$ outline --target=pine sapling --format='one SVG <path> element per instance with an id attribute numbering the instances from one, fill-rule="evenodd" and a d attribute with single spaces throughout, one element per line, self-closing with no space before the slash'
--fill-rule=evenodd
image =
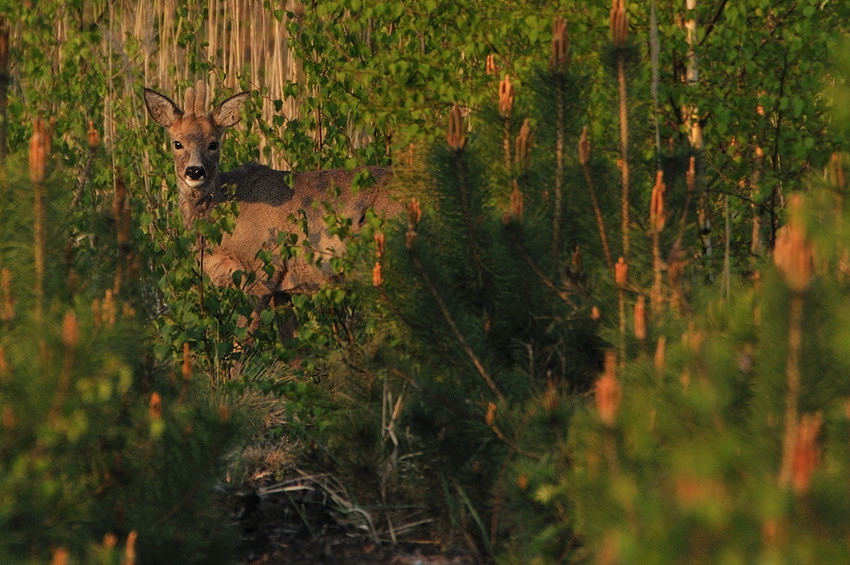
<path id="1" fill-rule="evenodd" d="M 651 294 L 651 303 L 654 316 L 658 316 L 664 301 L 663 278 L 662 274 L 664 266 L 660 248 L 660 235 L 665 226 L 666 216 L 664 205 L 666 186 L 663 180 L 663 172 L 659 170 L 656 177 L 656 181 L 651 193 L 650 214 L 650 233 L 652 241 L 653 265 L 653 284 Z"/>
<path id="2" fill-rule="evenodd" d="M 34 240 L 34 253 L 36 308 L 35 315 L 40 320 L 43 314 L 44 299 L 45 257 L 46 231 L 45 224 L 44 183 L 47 160 L 50 150 L 50 140 L 51 130 L 40 118 L 35 120 L 29 148 L 29 170 L 34 192 L 34 222 L 33 226 Z"/>
<path id="3" fill-rule="evenodd" d="M 628 259 L 630 243 L 629 197 L 630 183 L 629 150 L 628 101 L 626 66 L 626 54 L 625 49 L 628 42 L 628 17 L 625 10 L 625 0 L 612 0 L 612 8 L 610 14 L 610 28 L 612 41 L 616 51 L 618 91 L 619 95 L 619 142 L 621 182 L 621 222 L 622 254 Z"/>
<path id="4" fill-rule="evenodd" d="M 786 387 L 782 460 L 779 478 L 780 485 L 791 485 L 794 473 L 794 455 L 795 445 L 798 439 L 798 407 L 801 391 L 801 359 L 803 339 L 803 327 L 804 297 L 813 277 L 813 249 L 807 235 L 806 230 L 799 217 L 803 204 L 803 197 L 795 193 L 789 200 L 789 207 L 791 214 L 789 222 L 777 235 L 774 253 L 774 262 L 791 293 L 789 309 L 788 354 L 786 361 Z"/>
<path id="5" fill-rule="evenodd" d="M 550 68 L 555 80 L 555 97 L 556 113 L 555 120 L 556 140 L 555 155 L 556 161 L 554 185 L 554 208 L 552 230 L 552 254 L 555 258 L 560 253 L 561 243 L 560 229 L 563 201 L 563 189 L 565 169 L 565 133 L 566 124 L 565 105 L 566 99 L 565 69 L 568 62 L 569 46 L 569 39 L 566 21 L 560 17 L 554 20 L 553 29 L 552 52 L 550 60 Z"/>

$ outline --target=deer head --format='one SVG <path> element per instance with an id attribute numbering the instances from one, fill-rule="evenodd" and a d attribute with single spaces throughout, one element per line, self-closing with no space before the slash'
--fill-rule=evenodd
<path id="1" fill-rule="evenodd" d="M 145 87 L 144 98 L 148 111 L 155 122 L 167 128 L 171 138 L 176 174 L 181 193 L 196 193 L 200 199 L 210 194 L 219 184 L 219 151 L 221 140 L 225 129 L 238 123 L 241 119 L 240 112 L 250 93 L 243 92 L 228 98 L 211 112 L 206 110 L 206 87 L 204 81 L 198 81 L 195 88 L 188 88 L 185 95 L 184 109 L 180 109 L 170 98 Z"/>

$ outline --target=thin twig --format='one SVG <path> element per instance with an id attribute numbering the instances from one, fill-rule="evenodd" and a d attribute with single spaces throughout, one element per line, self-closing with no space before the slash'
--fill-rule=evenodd
<path id="1" fill-rule="evenodd" d="M 629 211 L 630 172 L 629 165 L 629 138 L 627 84 L 624 53 L 619 52 L 618 59 L 619 114 L 621 173 L 621 186 L 622 244 L 623 256 L 628 259 L 630 243 L 629 226 L 630 228 Z"/>
<path id="2" fill-rule="evenodd" d="M 578 305 L 570 299 L 567 293 L 558 288 L 556 284 L 544 274 L 531 258 L 522 243 L 517 239 L 515 234 L 511 232 L 510 237 L 512 242 L 520 252 L 520 256 L 526 263 L 532 271 L 546 287 L 553 291 L 561 300 L 567 304 L 577 312 L 579 309 Z"/>
<path id="3" fill-rule="evenodd" d="M 562 207 L 564 170 L 565 137 L 564 78 L 562 74 L 556 74 L 556 165 L 554 187 L 554 205 L 552 231 L 552 256 L 557 257 L 560 251 L 560 227 Z"/>
<path id="4" fill-rule="evenodd" d="M 605 257 L 606 263 L 611 273 L 613 273 L 613 262 L 608 241 L 604 220 L 593 181 L 589 162 L 584 162 L 583 167 L 584 177 L 589 191 L 600 237 Z"/>
<path id="5" fill-rule="evenodd" d="M 478 358 L 458 327 L 445 303 L 442 299 L 421 262 L 412 251 L 411 258 L 421 277 L 438 306 L 440 311 L 454 336 L 481 377 L 494 394 L 498 400 L 504 400 L 504 396 L 500 391 L 486 369 L 483 364 Z"/>

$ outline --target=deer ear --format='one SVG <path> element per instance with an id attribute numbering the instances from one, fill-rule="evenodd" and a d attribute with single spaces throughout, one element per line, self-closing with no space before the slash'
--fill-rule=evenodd
<path id="1" fill-rule="evenodd" d="M 183 111 L 181 111 L 171 99 L 150 89 L 144 88 L 144 100 L 147 108 L 151 116 L 156 123 L 165 127 L 169 127 L 173 124 L 183 115 Z"/>
<path id="2" fill-rule="evenodd" d="M 215 124 L 221 127 L 230 127 L 241 121 L 241 111 L 251 92 L 242 92 L 231 97 L 222 102 L 212 113 L 212 118 Z"/>

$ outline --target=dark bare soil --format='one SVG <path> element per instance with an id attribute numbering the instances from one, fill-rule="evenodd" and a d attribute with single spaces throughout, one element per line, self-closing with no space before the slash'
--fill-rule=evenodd
<path id="1" fill-rule="evenodd" d="M 268 479 L 256 479 L 229 493 L 232 503 L 234 527 L 238 528 L 240 539 L 239 555 L 241 565 L 275 564 L 280 565 L 304 565 L 333 563 L 356 565 L 485 565 L 490 562 L 470 552 L 444 551 L 432 544 L 421 542 L 392 542 L 380 539 L 349 511 L 339 509 L 339 505 L 319 484 L 307 478 L 296 478 L 288 481 L 276 483 Z"/>

